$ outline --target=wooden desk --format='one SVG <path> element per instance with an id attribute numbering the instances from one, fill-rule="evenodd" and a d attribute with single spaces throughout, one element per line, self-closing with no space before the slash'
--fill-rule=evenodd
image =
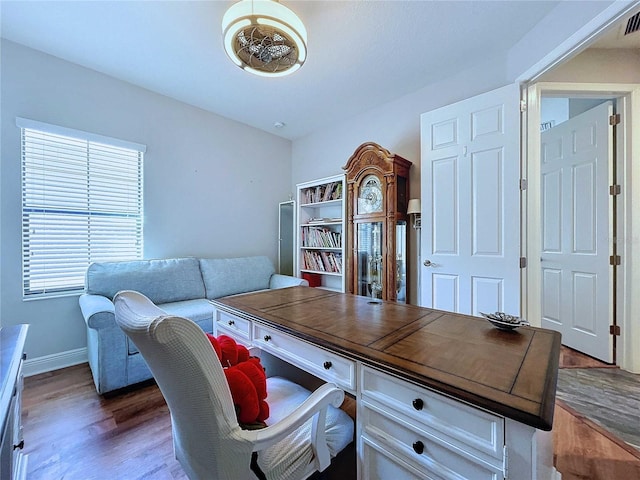
<path id="1" fill-rule="evenodd" d="M 388 415 L 399 425 L 398 436 L 405 434 L 402 428 L 416 425 L 418 436 L 434 442 L 432 450 L 453 445 L 453 451 L 468 450 L 483 467 L 490 466 L 486 476 L 470 469 L 469 478 L 498 478 L 509 470 L 519 472 L 514 478 L 550 478 L 550 474 L 540 475 L 543 469 L 553 470 L 548 437 L 541 443 L 541 430 L 551 430 L 561 335 L 554 331 L 525 327 L 509 332 L 498 330 L 480 318 L 389 302 L 373 303 L 368 298 L 305 287 L 295 287 L 223 298 L 212 302 L 216 308 L 215 331 L 231 334 L 246 343 L 258 346 L 326 380 L 333 381 L 356 396 L 358 413 L 357 432 L 366 438 L 358 444 L 359 476 L 367 479 L 382 469 L 389 474 L 404 474 L 424 471 L 423 464 L 410 457 L 398 440 L 385 444 L 384 433 L 394 429 L 393 425 L 369 427 L 378 421 L 376 414 Z M 393 466 L 367 453 L 372 449 L 393 450 Z M 479 419 L 476 427 L 467 426 L 471 418 Z M 437 410 L 425 412 L 434 402 Z M 465 422 L 457 424 L 455 420 L 466 416 Z M 523 447 L 534 453 L 522 453 Z M 509 445 L 514 451 L 509 459 Z"/>

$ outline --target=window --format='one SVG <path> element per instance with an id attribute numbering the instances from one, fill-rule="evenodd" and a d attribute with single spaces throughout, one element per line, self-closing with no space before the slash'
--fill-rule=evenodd
<path id="1" fill-rule="evenodd" d="M 23 297 L 30 298 L 78 293 L 83 290 L 85 271 L 91 262 L 141 259 L 143 252 L 143 200 L 142 175 L 145 146 L 19 118 L 16 123 L 21 129 L 22 183 L 22 239 Z"/>

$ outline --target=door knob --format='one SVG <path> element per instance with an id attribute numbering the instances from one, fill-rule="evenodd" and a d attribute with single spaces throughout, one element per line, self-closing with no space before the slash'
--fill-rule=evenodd
<path id="1" fill-rule="evenodd" d="M 424 261 L 423 264 L 426 267 L 430 267 L 435 265 L 428 259 Z"/>

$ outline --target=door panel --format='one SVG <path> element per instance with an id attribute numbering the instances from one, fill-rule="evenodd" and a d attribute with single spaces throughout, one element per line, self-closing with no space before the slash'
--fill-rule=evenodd
<path id="1" fill-rule="evenodd" d="M 542 326 L 560 331 L 565 345 L 607 362 L 613 362 L 612 340 L 608 328 L 612 321 L 613 295 L 609 257 L 611 251 L 610 238 L 611 199 L 608 193 L 609 171 L 612 155 L 612 127 L 607 123 L 613 109 L 612 102 L 604 103 L 541 134 L 542 236 Z"/>
<path id="2" fill-rule="evenodd" d="M 459 297 L 459 277 L 455 275 L 450 275 L 434 273 L 431 278 L 433 286 L 434 298 L 435 302 L 432 307 L 436 309 L 450 311 L 458 311 L 457 300 Z"/>
<path id="3" fill-rule="evenodd" d="M 432 231 L 437 233 L 432 239 L 433 252 L 442 255 L 456 255 L 458 246 L 458 210 L 456 190 L 458 182 L 457 175 L 457 162 L 455 157 L 449 157 L 434 161 L 432 166 L 433 210 L 432 222 L 434 227 Z"/>
<path id="4" fill-rule="evenodd" d="M 519 140 L 520 132 L 519 90 L 517 84 L 508 86 L 421 115 L 422 162 L 422 212 L 421 257 L 429 266 L 421 266 L 421 304 L 428 307 L 476 315 L 480 311 L 503 311 L 518 316 L 520 308 L 520 273 L 519 264 L 520 242 L 520 193 L 519 189 L 520 161 Z"/>
<path id="5" fill-rule="evenodd" d="M 500 256 L 503 250 L 502 245 L 502 227 L 501 216 L 503 211 L 502 204 L 502 149 L 494 149 L 487 151 L 475 153 L 472 158 L 472 178 L 473 198 L 472 202 L 474 210 L 472 213 L 473 229 L 472 239 L 473 243 L 472 255 Z"/>

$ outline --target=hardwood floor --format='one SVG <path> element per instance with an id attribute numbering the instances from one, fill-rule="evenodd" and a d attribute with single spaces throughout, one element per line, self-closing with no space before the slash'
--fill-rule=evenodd
<path id="1" fill-rule="evenodd" d="M 28 475 L 29 480 L 84 479 L 187 479 L 173 455 L 169 414 L 163 398 L 155 384 L 150 383 L 141 388 L 108 398 L 100 397 L 95 391 L 88 365 L 84 364 L 25 379 L 23 399 L 23 422 L 25 445 L 25 453 L 29 454 Z"/>
<path id="2" fill-rule="evenodd" d="M 557 399 L 554 420 L 554 464 L 561 473 L 563 480 L 601 479 L 603 480 L 626 479 L 640 480 L 640 451 L 627 444 L 588 419 L 584 417 L 561 401 Z M 615 366 L 609 365 L 563 346 L 560 355 L 560 368 L 618 368 Z"/>
<path id="3" fill-rule="evenodd" d="M 96 394 L 88 366 L 84 364 L 26 378 L 23 398 L 23 416 L 25 451 L 29 456 L 28 467 L 28 480 L 101 480 L 106 479 L 143 480 L 187 479 L 173 455 L 170 420 L 167 407 L 157 387 L 152 382 L 104 398 Z M 557 403 L 554 421 L 554 461 L 564 480 L 625 480 L 640 479 L 640 452 L 623 444 L 561 404 Z M 563 350 L 573 363 L 583 360 Z M 335 474 L 332 478 L 349 478 L 343 474 Z"/>

